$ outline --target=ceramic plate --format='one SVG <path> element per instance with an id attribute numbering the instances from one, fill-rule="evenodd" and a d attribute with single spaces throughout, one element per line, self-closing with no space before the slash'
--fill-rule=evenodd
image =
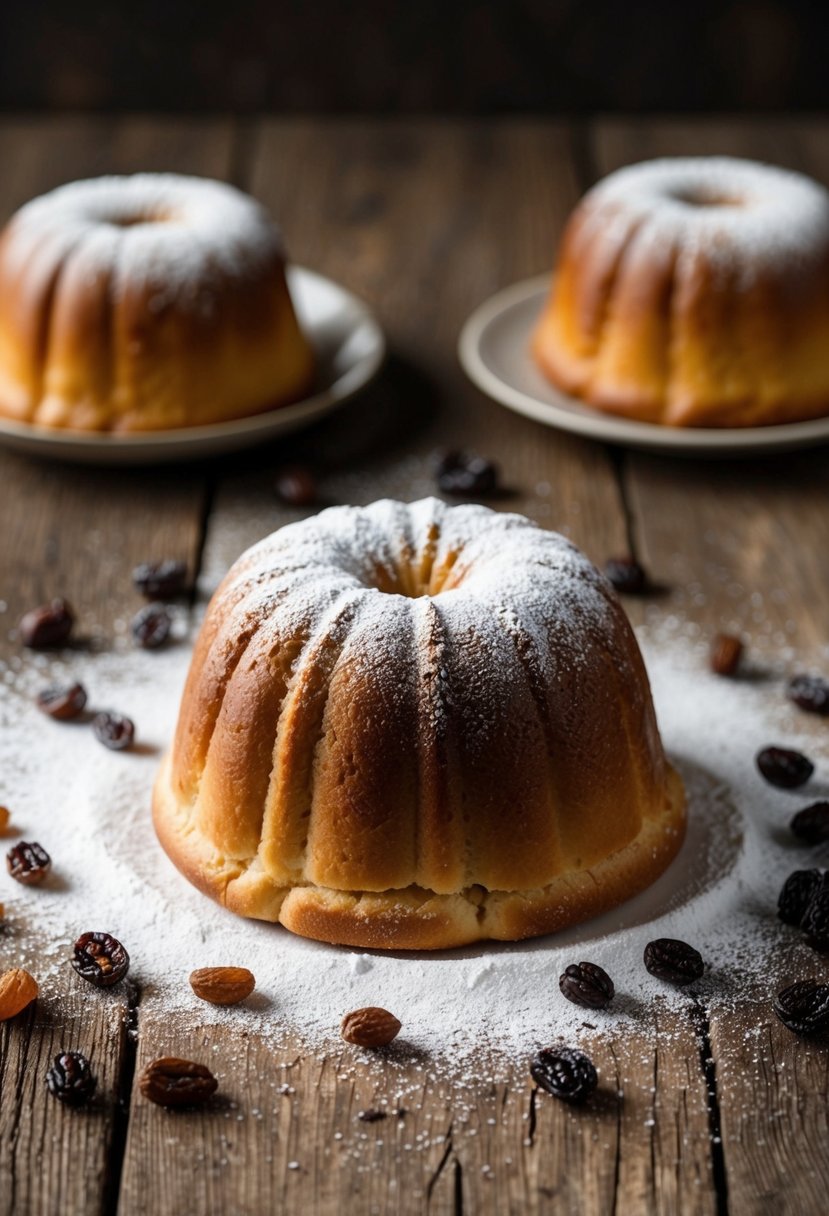
<path id="1" fill-rule="evenodd" d="M 511 409 L 550 426 L 625 446 L 688 455 L 749 455 L 814 446 L 829 441 L 829 417 L 803 422 L 755 428 L 673 428 L 624 419 L 597 411 L 554 388 L 536 367 L 529 350 L 531 335 L 550 289 L 549 275 L 521 282 L 496 294 L 474 312 L 463 328 L 459 343 L 459 358 L 470 379 L 487 395 Z"/>
<path id="2" fill-rule="evenodd" d="M 234 451 L 295 430 L 341 407 L 379 372 L 385 353 L 385 341 L 381 328 L 367 307 L 355 296 L 328 278 L 302 267 L 290 267 L 287 272 L 290 289 L 299 320 L 314 346 L 318 361 L 318 383 L 316 393 L 302 401 L 258 415 L 222 423 L 131 435 L 88 434 L 47 429 L 0 418 L 0 444 L 26 453 L 75 462 L 99 464 L 149 464 L 196 459 Z"/>

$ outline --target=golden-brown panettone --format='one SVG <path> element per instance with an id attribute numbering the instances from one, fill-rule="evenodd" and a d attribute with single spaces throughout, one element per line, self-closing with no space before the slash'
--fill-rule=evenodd
<path id="1" fill-rule="evenodd" d="M 28 203 L 12 217 L 0 236 L 0 415 L 41 426 L 83 431 L 132 432 L 193 426 L 239 418 L 294 401 L 312 387 L 312 350 L 299 328 L 289 294 L 279 233 L 265 211 L 252 199 L 223 183 L 179 176 L 142 174 L 74 182 Z"/>
<path id="2" fill-rule="evenodd" d="M 585 196 L 566 226 L 549 299 L 534 335 L 533 352 L 544 373 L 559 387 L 603 411 L 648 422 L 690 427 L 736 427 L 780 424 L 829 414 L 829 193 L 812 179 L 777 168 L 729 158 L 689 158 L 648 162 L 623 168 L 602 181 Z"/>
<path id="3" fill-rule="evenodd" d="M 684 798 L 681 783 L 663 754 L 644 665 L 629 622 L 609 584 L 571 543 L 519 516 L 429 499 L 409 505 L 385 500 L 364 508 L 337 507 L 282 529 L 250 549 L 231 570 L 209 604 L 185 688 L 175 740 L 155 785 L 154 814 L 158 836 L 172 860 L 193 883 L 241 915 L 276 921 L 304 936 L 365 947 L 432 949 L 488 938 L 515 939 L 552 931 L 619 903 L 651 882 L 674 858 L 684 835 Z"/>

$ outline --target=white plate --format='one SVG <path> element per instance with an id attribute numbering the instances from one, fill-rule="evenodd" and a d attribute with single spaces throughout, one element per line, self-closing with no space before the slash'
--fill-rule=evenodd
<path id="1" fill-rule="evenodd" d="M 749 455 L 814 446 L 829 441 L 829 417 L 775 426 L 747 428 L 674 428 L 620 418 L 602 413 L 555 389 L 537 368 L 530 353 L 530 338 L 550 289 L 550 276 L 542 276 L 513 285 L 490 298 L 473 313 L 463 328 L 459 342 L 459 359 L 468 376 L 484 393 L 509 408 L 552 427 L 627 446 L 684 455 Z"/>
<path id="2" fill-rule="evenodd" d="M 0 419 L 0 444 L 36 456 L 94 464 L 149 464 L 196 459 L 233 451 L 289 433 L 341 407 L 372 380 L 381 367 L 385 353 L 385 338 L 379 325 L 364 303 L 338 284 L 304 267 L 289 267 L 288 281 L 297 315 L 316 352 L 318 364 L 317 391 L 309 398 L 268 412 L 228 422 L 130 435 L 68 432 Z"/>

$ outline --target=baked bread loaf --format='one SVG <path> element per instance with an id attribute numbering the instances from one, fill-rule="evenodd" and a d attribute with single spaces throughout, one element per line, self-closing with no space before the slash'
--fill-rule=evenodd
<path id="1" fill-rule="evenodd" d="M 259 203 L 223 183 L 179 176 L 142 174 L 130 177 L 108 177 L 66 185 L 28 203 L 12 217 L 0 237 L 0 415 L 41 426 L 87 431 L 124 432 L 170 429 L 234 419 L 285 404 L 306 394 L 313 381 L 313 354 L 298 325 L 286 283 L 283 254 L 277 229 Z"/>
<path id="2" fill-rule="evenodd" d="M 649 422 L 688 427 L 746 427 L 806 420 L 829 413 L 829 192 L 802 174 L 731 158 L 661 159 L 631 166 L 610 175 L 587 194 L 569 220 L 562 241 L 549 300 L 534 335 L 533 350 L 540 367 L 555 385 L 603 411 Z"/>
<path id="3" fill-rule="evenodd" d="M 175 740 L 154 787 L 154 820 L 162 846 L 189 880 L 237 913 L 276 922 L 303 936 L 363 947 L 431 950 L 488 938 L 515 939 L 551 932 L 613 906 L 651 883 L 673 859 L 684 836 L 684 800 L 682 784 L 663 754 L 643 662 L 631 627 L 610 585 L 570 542 L 520 516 L 428 499 L 410 505 L 384 500 L 365 508 L 337 507 L 276 532 L 239 558 L 211 600 L 186 682 Z"/>

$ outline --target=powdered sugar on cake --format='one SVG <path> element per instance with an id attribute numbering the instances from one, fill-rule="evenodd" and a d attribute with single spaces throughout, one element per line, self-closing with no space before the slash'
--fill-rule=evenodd
<path id="1" fill-rule="evenodd" d="M 644 255 L 646 244 L 664 252 L 677 248 L 688 258 L 698 251 L 714 263 L 734 268 L 747 283 L 766 267 L 790 272 L 801 263 L 810 264 L 829 249 L 829 191 L 803 175 L 773 166 L 728 157 L 662 159 L 624 167 L 598 183 L 584 198 L 604 242 L 625 244 L 634 228 L 637 251 Z"/>

